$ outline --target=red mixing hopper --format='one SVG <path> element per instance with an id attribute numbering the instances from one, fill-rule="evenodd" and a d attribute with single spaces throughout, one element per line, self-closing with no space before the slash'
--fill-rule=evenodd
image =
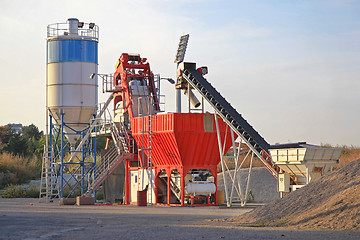
<path id="1" fill-rule="evenodd" d="M 185 175 L 189 169 L 210 169 L 215 171 L 220 158 L 215 120 L 213 114 L 194 113 L 170 113 L 168 114 L 156 115 L 152 116 L 151 122 L 152 130 L 152 162 L 155 167 L 159 169 L 184 169 Z M 140 149 L 147 148 L 148 140 L 148 132 L 149 116 L 147 117 L 132 118 L 132 133 Z M 231 139 L 230 130 L 226 130 L 227 125 L 219 118 L 219 126 L 222 143 L 226 135 L 227 140 L 223 152 L 227 152 L 231 145 Z"/>

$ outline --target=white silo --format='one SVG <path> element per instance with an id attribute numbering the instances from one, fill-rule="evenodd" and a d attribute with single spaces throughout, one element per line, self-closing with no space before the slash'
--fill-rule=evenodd
<path id="1" fill-rule="evenodd" d="M 46 162 L 43 166 L 47 166 L 43 173 L 46 172 L 46 179 L 51 175 L 55 180 L 47 180 L 46 188 L 46 192 L 51 192 L 49 198 L 54 198 L 53 192 L 57 192 L 60 198 L 67 198 L 71 195 L 76 195 L 83 194 L 87 187 L 87 183 L 91 172 L 95 169 L 96 157 L 96 139 L 91 137 L 85 138 L 86 132 L 90 125 L 91 118 L 96 114 L 98 87 L 97 79 L 98 65 L 98 26 L 93 23 L 84 23 L 75 18 L 69 18 L 66 23 L 57 23 L 48 25 L 47 30 L 47 77 L 46 83 L 47 99 L 46 103 L 47 111 L 50 121 L 47 121 L 47 138 L 45 158 Z M 83 139 L 85 143 L 77 149 L 76 143 L 78 139 Z M 61 191 L 52 191 L 55 185 Z M 69 161 L 69 156 L 74 157 L 74 161 Z M 63 190 L 69 188 L 70 192 Z M 90 78 L 91 74 L 95 77 Z"/>
<path id="2" fill-rule="evenodd" d="M 82 131 L 87 127 L 92 116 L 96 113 L 97 95 L 97 91 L 98 85 L 97 81 L 98 63 L 98 26 L 93 23 L 84 23 L 75 18 L 69 18 L 66 23 L 58 23 L 48 25 L 47 32 L 47 108 L 51 117 L 53 117 L 59 125 L 63 123 L 63 132 L 73 148 L 76 141 L 80 136 Z M 92 80 L 88 77 L 95 72 L 95 76 Z"/>

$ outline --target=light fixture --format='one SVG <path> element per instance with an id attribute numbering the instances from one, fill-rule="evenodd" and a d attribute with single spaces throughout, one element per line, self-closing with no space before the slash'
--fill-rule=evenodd
<path id="1" fill-rule="evenodd" d="M 197 69 L 197 71 L 201 73 L 203 75 L 204 75 L 208 74 L 208 70 L 207 66 L 203 66 Z"/>

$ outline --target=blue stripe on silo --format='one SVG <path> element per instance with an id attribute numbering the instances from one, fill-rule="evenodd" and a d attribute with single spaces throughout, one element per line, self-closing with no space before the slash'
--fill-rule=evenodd
<path id="1" fill-rule="evenodd" d="M 53 40 L 48 42 L 48 48 L 47 61 L 48 63 L 59 62 L 69 62 L 76 61 L 98 63 L 98 44 L 96 41 L 82 40 Z"/>

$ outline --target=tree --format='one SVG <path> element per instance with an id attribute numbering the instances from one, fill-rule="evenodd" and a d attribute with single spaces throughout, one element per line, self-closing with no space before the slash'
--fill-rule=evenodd
<path id="1" fill-rule="evenodd" d="M 14 155 L 23 156 L 30 156 L 34 155 L 41 156 L 43 149 L 43 144 L 42 137 L 44 137 L 43 132 L 38 129 L 34 124 L 28 126 L 24 126 L 22 130 L 22 134 L 15 133 L 12 129 L 10 125 L 0 127 L 0 152 L 7 152 Z"/>
<path id="2" fill-rule="evenodd" d="M 10 139 L 14 134 L 14 133 L 9 125 L 5 125 L 7 126 L 1 126 L 0 129 L 0 145 L 5 144 L 7 144 L 10 140 Z"/>
<path id="3" fill-rule="evenodd" d="M 37 141 L 37 146 L 34 153 L 39 157 L 41 157 L 42 156 L 44 151 L 44 147 L 46 144 L 46 137 L 44 134 L 38 142 Z"/>
<path id="4" fill-rule="evenodd" d="M 6 144 L 4 144 L 4 148 L 3 148 L 6 152 L 21 156 L 26 156 L 27 154 L 28 143 L 26 139 L 25 139 L 19 134 L 13 134 L 10 138 L 8 143 Z"/>
<path id="5" fill-rule="evenodd" d="M 22 136 L 26 139 L 30 139 L 34 138 L 38 142 L 43 135 L 43 133 L 42 131 L 40 132 L 38 128 L 38 127 L 33 124 L 32 124 L 28 126 L 24 126 L 22 130 L 23 131 Z"/>

